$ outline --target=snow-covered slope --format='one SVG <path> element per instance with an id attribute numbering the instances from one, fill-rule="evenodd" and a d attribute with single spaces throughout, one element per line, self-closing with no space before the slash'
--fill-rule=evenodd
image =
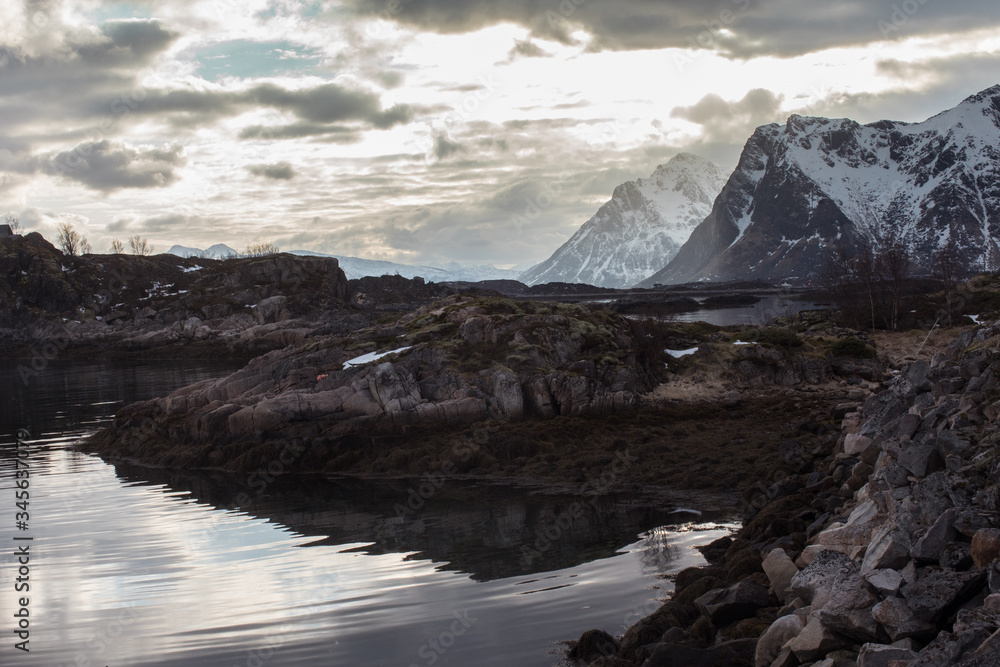
<path id="1" fill-rule="evenodd" d="M 649 178 L 624 183 L 616 188 L 611 199 L 547 260 L 524 273 L 520 281 L 530 284 L 553 282 L 585 283 L 605 287 L 629 287 L 666 265 L 709 212 L 713 201 L 725 183 L 726 175 L 718 166 L 698 156 L 682 153 L 657 168 Z"/>
<path id="2" fill-rule="evenodd" d="M 203 257 L 213 259 L 224 259 L 235 256 L 239 253 L 225 244 L 216 244 L 205 250 L 177 245 L 172 246 L 166 253 L 173 254 L 180 257 Z"/>
<path id="3" fill-rule="evenodd" d="M 863 126 L 851 120 L 791 116 L 784 126 L 774 124 L 758 128 L 745 147 L 738 166 L 706 217 L 669 265 L 646 280 L 643 285 L 708 280 L 806 278 L 817 273 L 828 249 L 833 245 L 870 243 L 875 235 L 897 235 L 912 249 L 915 262 L 926 269 L 933 252 L 953 238 L 968 264 L 995 271 L 1000 263 L 1000 88 L 995 86 L 922 123 L 883 121 Z"/>

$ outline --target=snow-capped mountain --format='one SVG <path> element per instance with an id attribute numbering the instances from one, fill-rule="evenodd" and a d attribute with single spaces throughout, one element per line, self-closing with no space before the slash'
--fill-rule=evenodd
<path id="1" fill-rule="evenodd" d="M 237 251 L 224 244 L 216 244 L 205 250 L 177 245 L 172 246 L 167 252 L 167 254 L 173 254 L 177 256 L 185 258 L 190 257 L 203 257 L 213 259 L 224 259 L 238 255 Z"/>
<path id="2" fill-rule="evenodd" d="M 649 178 L 626 182 L 615 189 L 611 199 L 547 260 L 522 274 L 521 281 L 530 284 L 553 282 L 585 283 L 605 287 L 630 287 L 663 267 L 678 251 L 693 230 L 711 210 L 712 202 L 725 184 L 726 173 L 713 163 L 692 154 L 681 153 L 657 168 Z"/>
<path id="3" fill-rule="evenodd" d="M 817 273 L 829 248 L 842 243 L 849 247 L 870 242 L 874 235 L 897 235 L 911 248 L 915 263 L 926 270 L 933 252 L 953 239 L 967 263 L 980 269 L 995 270 L 1000 262 L 1000 86 L 994 86 L 921 123 L 882 121 L 863 126 L 851 120 L 791 116 L 785 125 L 760 126 L 746 144 L 738 166 L 706 217 L 667 266 L 643 282 L 642 286 L 703 280 L 806 278 Z"/>

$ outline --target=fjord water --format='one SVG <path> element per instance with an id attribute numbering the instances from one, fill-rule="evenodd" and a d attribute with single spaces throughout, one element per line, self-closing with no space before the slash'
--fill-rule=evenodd
<path id="1" fill-rule="evenodd" d="M 693 548 L 731 530 L 731 512 L 703 506 L 696 521 L 669 502 L 654 506 L 626 497 L 579 498 L 506 485 L 446 481 L 416 511 L 402 510 L 421 480 L 372 482 L 285 474 L 267 480 L 207 471 L 171 471 L 108 463 L 74 448 L 125 403 L 165 394 L 175 387 L 227 373 L 227 366 L 186 362 L 144 364 L 56 362 L 24 384 L 13 361 L 0 364 L 0 545 L 0 665 L 45 667 L 102 665 L 258 667 L 265 665 L 553 665 L 561 660 L 564 641 L 594 626 L 616 632 L 650 612 L 671 584 L 663 576 L 703 561 Z M 28 531 L 15 528 L 14 433 L 29 430 L 30 497 Z M 15 593 L 14 536 L 30 536 L 30 593 Z M 30 653 L 15 649 L 15 614 L 22 596 L 30 598 Z"/>

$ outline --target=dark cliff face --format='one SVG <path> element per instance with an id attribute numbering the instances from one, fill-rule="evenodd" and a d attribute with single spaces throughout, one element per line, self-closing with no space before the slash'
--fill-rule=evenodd
<path id="1" fill-rule="evenodd" d="M 747 143 L 738 166 L 703 223 L 697 227 L 673 260 L 641 285 L 703 280 L 806 279 L 816 275 L 830 247 L 871 242 L 875 235 L 896 234 L 910 247 L 918 267 L 927 269 L 931 255 L 943 244 L 953 239 L 968 265 L 991 270 L 1000 266 L 1000 152 L 1000 89 L 999 85 L 967 99 L 958 106 L 919 124 L 885 121 L 864 125 L 845 119 L 790 117 L 784 126 L 772 125 L 759 128 Z"/>
<path id="2" fill-rule="evenodd" d="M 143 257 L 127 255 L 93 255 L 70 257 L 63 254 L 37 233 L 0 240 L 0 328 L 17 329 L 67 320 L 88 321 L 108 321 L 132 317 L 141 310 L 165 324 L 194 317 L 209 318 L 229 315 L 250 308 L 264 299 L 278 295 L 288 297 L 288 310 L 299 317 L 347 301 L 349 284 L 335 259 L 279 255 L 223 261 L 162 255 Z"/>

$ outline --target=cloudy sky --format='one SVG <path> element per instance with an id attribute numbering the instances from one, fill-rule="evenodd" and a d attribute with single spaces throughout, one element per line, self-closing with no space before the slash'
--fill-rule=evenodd
<path id="1" fill-rule="evenodd" d="M 25 227 L 52 239 L 58 222 L 70 221 L 103 253 L 114 239 L 140 234 L 162 252 L 174 243 L 202 247 L 221 242 L 242 250 L 250 242 L 269 241 L 286 250 L 303 249 L 420 264 L 463 263 L 526 266 L 544 259 L 597 210 L 618 183 L 648 174 L 679 151 L 694 152 L 731 168 L 752 128 L 795 114 L 920 121 L 1000 81 L 1000 3 L 990 0 L 148 0 L 123 3 L 88 0 L 3 1 L 0 5 L 0 210 L 20 216 Z"/>

